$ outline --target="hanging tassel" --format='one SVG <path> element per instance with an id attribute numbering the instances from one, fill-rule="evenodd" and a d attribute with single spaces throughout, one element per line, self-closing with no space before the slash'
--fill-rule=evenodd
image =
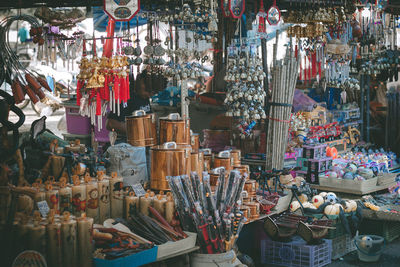
<path id="1" fill-rule="evenodd" d="M 115 26 L 115 22 L 113 19 L 109 18 L 108 24 L 106 30 L 108 39 L 106 41 L 103 47 L 103 56 L 109 58 L 112 56 L 113 45 L 113 41 Z"/>
<path id="2" fill-rule="evenodd" d="M 77 101 L 76 103 L 79 107 L 80 105 L 80 101 L 82 97 L 81 89 L 82 89 L 84 83 L 83 81 L 79 79 L 77 83 Z"/>
<path id="3" fill-rule="evenodd" d="M 101 100 L 100 94 L 98 90 L 97 89 L 96 98 L 96 114 L 97 116 L 101 116 L 102 115 Z"/>

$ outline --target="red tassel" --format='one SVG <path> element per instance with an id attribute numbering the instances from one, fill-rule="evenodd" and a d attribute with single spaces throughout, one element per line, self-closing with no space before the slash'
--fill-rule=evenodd
<path id="1" fill-rule="evenodd" d="M 302 61 L 300 57 L 300 67 L 299 80 L 302 81 L 302 63 L 301 65 Z"/>
<path id="2" fill-rule="evenodd" d="M 109 19 L 106 31 L 107 33 L 107 37 L 110 39 L 107 39 L 103 47 L 103 52 L 102 56 L 109 58 L 112 56 L 113 44 L 114 38 L 113 40 L 115 27 L 115 22 L 113 19 L 109 18 Z"/>
<path id="3" fill-rule="evenodd" d="M 130 89 L 129 76 L 127 75 L 125 79 L 126 83 L 127 93 L 127 100 L 131 99 L 130 98 Z"/>
<path id="4" fill-rule="evenodd" d="M 112 81 L 112 79 L 110 75 L 105 76 L 107 77 L 106 81 L 108 82 L 105 85 L 105 92 L 104 92 L 105 94 L 104 99 L 108 101 L 110 101 L 110 89 L 109 85 Z"/>
<path id="5" fill-rule="evenodd" d="M 79 106 L 80 106 L 80 101 L 82 96 L 81 89 L 83 86 L 83 82 L 82 80 L 78 80 L 77 85 L 77 100 L 76 104 Z"/>
<path id="6" fill-rule="evenodd" d="M 298 47 L 296 44 L 295 49 L 295 56 L 297 59 L 298 55 Z"/>
<path id="7" fill-rule="evenodd" d="M 99 116 L 101 115 L 101 99 L 99 91 L 97 91 L 96 98 L 96 115 Z"/>
<path id="8" fill-rule="evenodd" d="M 313 53 L 312 56 L 312 77 L 315 77 L 317 72 L 316 65 L 316 53 Z"/>
<path id="9" fill-rule="evenodd" d="M 121 102 L 125 102 L 125 82 L 124 84 L 123 79 L 122 77 L 118 77 L 119 86 L 120 94 L 120 98 Z"/>
<path id="10" fill-rule="evenodd" d="M 308 78 L 311 83 L 312 76 L 311 78 L 311 56 L 309 56 L 309 61 L 308 74 Z"/>
<path id="11" fill-rule="evenodd" d="M 319 62 L 318 65 L 318 69 L 319 77 L 322 78 L 321 75 L 321 70 L 322 72 L 321 67 L 321 62 Z"/>

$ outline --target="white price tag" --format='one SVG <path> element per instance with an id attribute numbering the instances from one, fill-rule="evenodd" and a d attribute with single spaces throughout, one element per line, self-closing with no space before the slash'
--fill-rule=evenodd
<path id="1" fill-rule="evenodd" d="M 46 217 L 48 213 L 50 210 L 50 209 L 46 201 L 39 201 L 41 202 L 37 202 L 37 204 L 40 214 L 41 212 L 42 217 Z"/>
<path id="2" fill-rule="evenodd" d="M 146 192 L 143 187 L 140 183 L 138 183 L 133 185 L 132 184 L 132 188 L 134 191 L 136 196 L 140 197 L 145 195 L 146 193 Z"/>

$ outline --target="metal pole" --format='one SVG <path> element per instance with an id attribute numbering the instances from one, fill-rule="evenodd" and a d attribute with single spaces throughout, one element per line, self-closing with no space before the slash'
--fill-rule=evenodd
<path id="1" fill-rule="evenodd" d="M 367 78 L 366 89 L 366 102 L 365 106 L 366 126 L 366 142 L 369 143 L 370 139 L 370 112 L 369 108 L 370 104 L 370 77 L 368 74 Z"/>
<path id="2" fill-rule="evenodd" d="M 361 87 L 360 94 L 360 117 L 361 121 L 360 130 L 361 137 L 359 138 L 362 140 L 364 140 L 364 74 L 361 74 L 360 81 L 360 89 Z"/>

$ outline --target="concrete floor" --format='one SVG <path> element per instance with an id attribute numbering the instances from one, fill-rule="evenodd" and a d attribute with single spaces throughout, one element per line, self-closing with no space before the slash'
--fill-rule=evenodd
<path id="1" fill-rule="evenodd" d="M 62 133 L 66 133 L 65 115 L 65 109 L 63 108 L 58 109 L 60 110 L 55 111 L 52 115 L 47 117 L 46 122 L 46 127 L 56 135 L 62 138 L 63 138 Z M 31 107 L 31 104 L 27 104 L 29 105 L 23 109 L 23 111 L 25 115 L 25 121 L 23 125 L 19 128 L 19 131 L 22 132 L 29 131 L 31 126 L 32 122 L 40 118 Z M 16 122 L 18 118 L 14 113 L 10 113 L 9 120 L 13 122 Z"/>
<path id="2" fill-rule="evenodd" d="M 355 251 L 346 255 L 342 259 L 334 261 L 330 264 L 326 266 L 331 267 L 352 267 L 356 266 L 369 267 L 391 267 L 400 266 L 400 238 L 395 239 L 392 243 L 386 244 L 384 251 L 378 262 L 367 263 L 365 262 L 361 262 L 358 258 L 357 252 Z"/>

